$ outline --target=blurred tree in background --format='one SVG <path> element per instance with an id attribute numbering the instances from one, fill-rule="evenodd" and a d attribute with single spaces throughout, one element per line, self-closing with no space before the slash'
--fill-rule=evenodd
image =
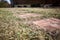
<path id="1" fill-rule="evenodd" d="M 1 1 L 0 4 L 1 9 L 3 7 L 11 7 L 10 3 L 9 5 L 8 2 L 4 1 Z"/>

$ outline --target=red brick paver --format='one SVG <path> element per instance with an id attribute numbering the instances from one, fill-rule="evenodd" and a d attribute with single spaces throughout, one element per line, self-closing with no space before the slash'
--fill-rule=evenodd
<path id="1" fill-rule="evenodd" d="M 38 27 L 39 25 L 39 28 L 50 31 L 53 31 L 57 29 L 60 29 L 60 20 L 55 18 L 48 18 L 50 19 L 45 19 L 37 21 L 33 21 L 33 24 L 37 25 Z"/>
<path id="2" fill-rule="evenodd" d="M 16 17 L 25 18 L 36 17 L 42 16 L 40 14 L 36 14 L 30 13 L 29 14 L 27 13 L 25 14 L 16 15 L 18 16 Z"/>

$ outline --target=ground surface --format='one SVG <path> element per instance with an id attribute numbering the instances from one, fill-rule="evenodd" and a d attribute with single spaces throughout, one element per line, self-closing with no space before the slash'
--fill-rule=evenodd
<path id="1" fill-rule="evenodd" d="M 58 30 L 60 32 L 60 8 L 0 8 L 0 20 L 1 21 L 0 24 L 3 24 L 1 25 L 2 28 L 2 25 L 3 25 L 3 27 L 6 25 L 6 26 L 9 26 L 10 25 L 9 29 L 10 28 L 10 30 L 13 29 L 13 28 L 15 29 L 14 31 L 18 32 L 18 35 L 20 34 L 19 32 L 20 32 L 20 30 L 22 30 L 23 29 L 23 34 L 21 34 L 21 36 L 24 35 L 24 33 L 28 34 L 30 30 L 25 28 L 20 28 L 20 27 L 17 27 L 19 24 L 20 26 L 29 26 L 27 28 L 29 27 L 35 30 L 35 29 L 44 29 L 44 31 L 50 31 L 51 32 L 51 31 L 54 32 L 55 30 Z M 46 40 L 44 39 L 45 36 L 44 36 L 42 34 L 39 36 L 40 37 L 40 39 L 36 38 L 36 40 Z M 18 36 L 18 38 L 14 40 L 28 40 L 28 39 L 25 39 L 25 37 L 22 38 L 22 39 L 20 39 L 22 37 Z M 11 30 L 9 34 L 12 34 L 11 37 L 14 33 Z M 30 39 L 29 40 L 34 40 L 34 38 Z M 12 36 L 10 39 L 14 39 Z M 7 34 L 9 33 L 6 30 Z M 12 16 L 14 16 L 13 18 Z M 5 23 L 6 21 L 7 23 Z M 11 28 L 11 26 L 13 27 Z M 14 28 L 15 26 L 16 28 Z M 41 38 L 41 36 L 43 37 Z M 50 40 L 52 40 L 51 38 Z M 29 30 L 29 31 L 26 30 Z M 6 39 L 9 40 L 9 39 Z M 19 30 L 17 31 L 17 30 Z M 39 32 L 37 34 L 38 34 Z M 34 36 L 34 37 L 36 37 Z M 7 38 L 9 38 L 7 37 Z M 7 12 L 6 11 L 7 11 Z M 10 15 L 10 16 L 9 15 Z M 20 29 L 19 28 L 20 28 Z M 7 29 L 8 30 L 8 29 Z M 25 30 L 25 31 L 24 30 Z M 27 32 L 26 32 L 27 31 Z M 34 31 L 33 32 L 34 32 Z M 36 31 L 35 31 L 36 32 Z M 28 32 L 28 33 L 27 32 Z M 45 34 L 44 34 L 45 35 Z M 33 36 L 32 37 L 33 37 Z M 19 38 L 20 37 L 20 38 Z M 58 38 L 59 38 L 59 37 Z M 24 39 L 23 38 L 24 38 Z M 4 40 L 4 39 L 3 39 Z M 48 40 L 49 40 L 49 39 Z"/>

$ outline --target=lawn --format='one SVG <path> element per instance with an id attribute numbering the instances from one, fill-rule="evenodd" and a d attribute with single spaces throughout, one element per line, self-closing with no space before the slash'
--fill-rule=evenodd
<path id="1" fill-rule="evenodd" d="M 36 28 L 36 25 L 33 25 L 32 22 L 33 21 L 44 19 L 49 18 L 55 18 L 60 19 L 60 8 L 0 8 L 0 40 L 52 40 L 54 39 L 50 36 L 52 35 L 50 35 L 42 29 Z"/>

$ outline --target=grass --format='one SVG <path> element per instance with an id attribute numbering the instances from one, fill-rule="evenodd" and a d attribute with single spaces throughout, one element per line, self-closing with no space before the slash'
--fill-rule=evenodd
<path id="1" fill-rule="evenodd" d="M 13 19 L 16 19 L 12 16 L 13 14 L 7 11 L 8 12 L 1 10 L 0 11 L 0 29 L 1 27 L 0 32 L 0 40 L 8 40 L 12 38 L 12 40 L 16 38 L 12 37 L 15 36 L 15 30 L 14 32 L 15 28 L 16 24 L 15 25 L 15 20 Z M 12 28 L 11 29 L 11 27 L 12 27 Z"/>
<path id="2" fill-rule="evenodd" d="M 47 34 L 40 30 L 35 29 L 37 30 L 33 30 L 33 29 L 28 27 L 27 25 L 18 23 L 18 19 L 17 21 L 16 18 L 12 15 L 14 14 L 7 11 L 0 10 L 0 40 L 46 40 L 44 39 L 48 36 L 45 35 Z M 47 39 L 48 39 L 49 38 L 47 38 Z"/>
<path id="3" fill-rule="evenodd" d="M 42 15 L 43 18 L 47 18 L 52 17 L 60 19 L 60 8 L 51 8 L 47 9 L 39 8 L 35 8 L 31 9 L 30 7 L 30 9 L 28 8 L 24 11 L 27 11 L 27 13 L 31 13 L 42 14 L 43 16 Z M 40 18 L 41 18 L 42 17 L 40 17 Z"/>
<path id="4" fill-rule="evenodd" d="M 18 18 L 15 16 L 13 15 L 18 13 L 19 15 L 25 12 L 20 12 L 23 11 L 28 11 L 24 13 L 34 13 L 44 15 L 38 18 L 47 18 L 52 17 L 59 18 L 60 20 L 60 13 L 59 9 L 42 9 L 40 10 L 39 8 L 35 8 L 31 9 L 32 8 L 25 8 L 27 9 L 23 8 L 11 8 L 13 9 L 9 8 L 0 8 L 0 40 L 53 40 L 52 37 L 43 30 L 35 28 L 34 25 L 31 29 L 30 25 L 26 24 L 24 24 L 24 20 L 25 21 L 27 20 L 22 19 L 21 21 L 21 18 L 18 17 Z M 29 18 L 29 22 L 31 19 L 35 19 L 33 18 L 31 18 L 30 20 Z M 53 12 L 52 13 L 52 11 L 53 11 Z M 22 22 L 22 20 L 23 20 L 23 21 Z M 27 22 L 28 22 L 28 21 L 27 21 Z"/>

